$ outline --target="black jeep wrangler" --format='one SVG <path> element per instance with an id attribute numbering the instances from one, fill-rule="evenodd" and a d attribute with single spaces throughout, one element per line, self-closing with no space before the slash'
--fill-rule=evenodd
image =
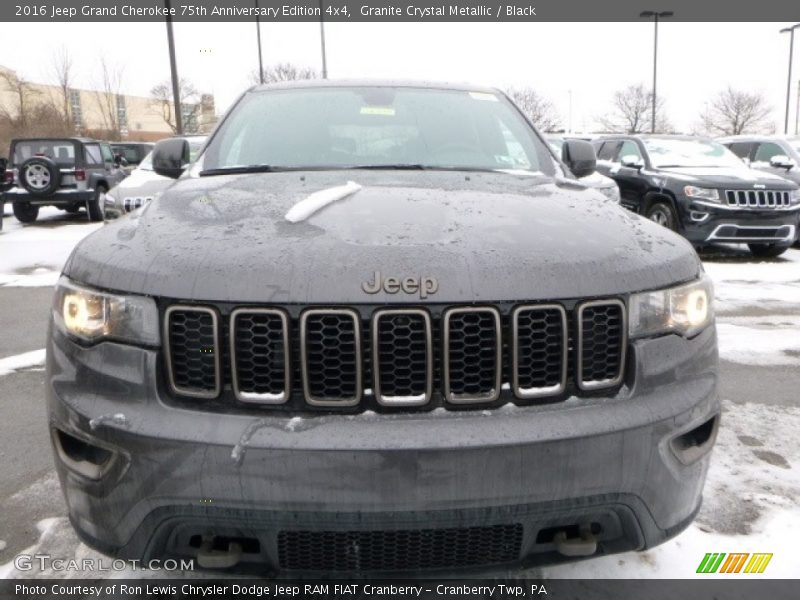
<path id="1" fill-rule="evenodd" d="M 91 221 L 101 221 L 103 217 L 104 194 L 123 179 L 126 175 L 117 162 L 108 143 L 85 138 L 44 138 L 12 140 L 7 168 L 11 175 L 9 179 L 11 186 L 4 194 L 4 201 L 12 203 L 14 215 L 24 224 L 36 221 L 40 206 L 53 205 L 69 212 L 77 212 L 81 207 L 85 207 Z"/>

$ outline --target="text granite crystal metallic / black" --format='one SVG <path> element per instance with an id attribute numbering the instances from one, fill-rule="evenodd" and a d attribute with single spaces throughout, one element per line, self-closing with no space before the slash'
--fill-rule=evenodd
<path id="1" fill-rule="evenodd" d="M 90 546 L 120 557 L 197 557 L 200 566 L 292 574 L 469 573 L 548 563 L 652 547 L 684 530 L 697 512 L 719 418 L 713 290 L 688 241 L 577 182 L 594 169 L 594 149 L 585 141 L 567 140 L 562 164 L 511 102 L 496 89 L 434 84 L 317 81 L 252 88 L 230 110 L 193 164 L 184 139 L 161 141 L 152 154 L 154 169 L 178 181 L 143 210 L 98 230 L 78 245 L 66 265 L 54 299 L 47 355 L 47 397 L 56 464 L 74 528 Z"/>

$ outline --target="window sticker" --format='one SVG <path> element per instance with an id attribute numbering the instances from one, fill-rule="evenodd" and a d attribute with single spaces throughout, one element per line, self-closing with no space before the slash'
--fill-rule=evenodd
<path id="1" fill-rule="evenodd" d="M 360 114 L 365 115 L 395 116 L 395 109 L 390 106 L 363 106 L 360 110 Z"/>

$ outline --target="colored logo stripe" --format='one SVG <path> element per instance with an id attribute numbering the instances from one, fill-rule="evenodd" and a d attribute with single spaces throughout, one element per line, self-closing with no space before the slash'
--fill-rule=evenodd
<path id="1" fill-rule="evenodd" d="M 772 553 L 756 553 L 752 554 L 746 553 L 706 553 L 696 571 L 698 573 L 711 574 L 719 572 L 728 574 L 735 573 L 741 573 L 744 566 L 744 573 L 748 573 L 752 574 L 764 572 L 773 555 Z"/>

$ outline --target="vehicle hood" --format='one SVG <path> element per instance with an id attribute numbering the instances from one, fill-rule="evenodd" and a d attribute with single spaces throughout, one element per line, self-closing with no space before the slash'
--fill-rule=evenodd
<path id="1" fill-rule="evenodd" d="M 284 303 L 421 303 L 418 294 L 366 294 L 361 287 L 379 271 L 383 277 L 435 277 L 438 291 L 424 302 L 468 302 L 593 297 L 657 288 L 696 277 L 701 267 L 695 252 L 683 238 L 614 204 L 597 201 L 596 192 L 572 181 L 507 174 L 448 172 L 326 171 L 183 178 L 134 217 L 118 221 L 86 237 L 76 248 L 65 266 L 65 274 L 77 281 L 104 289 L 189 300 Z M 289 209 L 312 193 L 345 184 L 351 180 L 363 187 L 293 224 L 284 218 Z"/>
<path id="2" fill-rule="evenodd" d="M 660 169 L 659 173 L 676 179 L 694 183 L 699 186 L 716 187 L 730 189 L 753 189 L 754 184 L 764 184 L 770 189 L 784 189 L 788 190 L 798 188 L 795 184 L 777 175 L 760 171 L 743 166 L 742 168 L 716 168 L 710 169 L 706 167 L 685 167 Z"/>

